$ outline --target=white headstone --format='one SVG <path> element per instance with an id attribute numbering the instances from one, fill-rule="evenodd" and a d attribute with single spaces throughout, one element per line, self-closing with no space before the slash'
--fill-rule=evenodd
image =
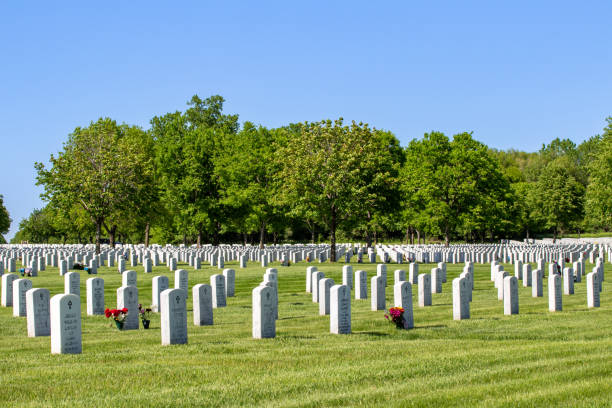
<path id="1" fill-rule="evenodd" d="M 215 274 L 210 277 L 210 283 L 212 290 L 212 304 L 213 308 L 226 307 L 225 286 L 225 279 L 223 275 Z"/>
<path id="2" fill-rule="evenodd" d="M 167 276 L 155 276 L 152 281 L 152 308 L 154 312 L 159 312 L 160 303 L 160 299 L 161 293 L 165 290 L 169 288 L 169 280 Z"/>
<path id="3" fill-rule="evenodd" d="M 519 312 L 518 282 L 517 276 L 508 276 L 504 278 L 504 300 L 504 314 L 507 315 L 518 314 Z"/>
<path id="4" fill-rule="evenodd" d="M 72 294 L 76 295 L 80 297 L 80 277 L 79 273 L 75 272 L 69 272 L 64 275 L 64 294 Z"/>
<path id="5" fill-rule="evenodd" d="M 224 269 L 223 272 L 224 280 L 225 278 L 225 283 L 226 297 L 234 297 L 235 287 L 235 270 L 233 269 Z"/>
<path id="6" fill-rule="evenodd" d="M 346 285 L 349 289 L 353 289 L 353 269 L 351 265 L 344 265 L 342 271 L 342 285 Z"/>
<path id="7" fill-rule="evenodd" d="M 542 280 L 543 278 L 542 274 L 543 274 L 542 270 L 538 269 L 532 271 L 532 297 L 542 297 L 543 295 L 543 284 Z"/>
<path id="8" fill-rule="evenodd" d="M 371 310 L 375 311 L 378 310 L 386 310 L 385 285 L 385 281 L 384 276 L 380 275 L 371 278 Z"/>
<path id="9" fill-rule="evenodd" d="M 409 282 L 405 281 L 400 281 L 395 283 L 394 288 L 394 303 L 395 307 L 400 307 L 404 309 L 403 318 L 404 316 L 404 329 L 410 329 L 414 327 L 413 311 L 412 302 L 412 286 Z"/>
<path id="10" fill-rule="evenodd" d="M 311 280 L 312 286 L 312 301 L 316 303 L 320 302 L 319 301 L 319 296 L 318 292 L 319 284 L 319 280 L 323 279 L 324 277 L 324 273 L 319 271 L 314 271 L 312 274 Z"/>
<path id="11" fill-rule="evenodd" d="M 187 344 L 187 322 L 186 299 L 186 291 L 179 288 L 167 289 L 162 292 L 160 298 L 161 324 L 161 341 L 162 345 L 182 344 Z"/>
<path id="12" fill-rule="evenodd" d="M 351 293 L 349 288 L 345 285 L 334 285 L 330 290 L 330 332 L 334 334 L 347 334 L 351 333 L 351 298 L 350 300 Z"/>
<path id="13" fill-rule="evenodd" d="M 442 272 L 440 268 L 432 268 L 431 271 L 431 290 L 432 294 L 435 293 L 442 293 Z"/>
<path id="14" fill-rule="evenodd" d="M 399 269 L 394 271 L 394 284 L 396 284 L 399 282 L 406 281 L 406 271 L 404 270 Z"/>
<path id="15" fill-rule="evenodd" d="M 409 274 L 408 281 L 412 284 L 417 284 L 418 282 L 419 268 L 418 264 L 413 262 L 414 263 L 410 263 L 409 268 Z"/>
<path id="16" fill-rule="evenodd" d="M 32 288 L 32 282 L 28 279 L 16 279 L 13 283 L 13 317 L 26 317 L 26 292 Z"/>
<path id="17" fill-rule="evenodd" d="M 587 304 L 589 308 L 600 307 L 600 295 L 598 285 L 598 276 L 594 271 L 586 275 L 587 297 Z"/>
<path id="18" fill-rule="evenodd" d="M 330 311 L 330 290 L 333 285 L 334 287 L 334 280 L 329 278 L 324 278 L 319 281 L 319 286 L 318 290 L 319 300 L 319 315 L 329 315 Z"/>
<path id="19" fill-rule="evenodd" d="M 96 277 L 87 279 L 86 284 L 87 308 L 87 315 L 103 315 L 105 310 L 104 287 L 104 279 Z"/>
<path id="20" fill-rule="evenodd" d="M 192 287 L 193 301 L 193 311 L 194 325 L 198 326 L 213 325 L 212 289 L 210 285 L 206 284 L 197 284 Z"/>
<path id="21" fill-rule="evenodd" d="M 257 286 L 252 293 L 252 314 L 253 322 L 252 333 L 254 338 L 274 338 L 276 334 L 275 298 L 274 289 L 270 286 Z"/>
<path id="22" fill-rule="evenodd" d="M 175 280 L 174 284 L 175 288 L 181 289 L 185 291 L 185 295 L 187 296 L 188 286 L 188 271 L 183 269 L 179 269 L 175 271 Z"/>
<path id="23" fill-rule="evenodd" d="M 355 299 L 367 299 L 367 276 L 366 271 L 359 270 L 355 272 Z"/>
<path id="24" fill-rule="evenodd" d="M 137 286 L 137 275 L 136 271 L 132 270 L 127 270 L 122 273 L 122 286 Z"/>
<path id="25" fill-rule="evenodd" d="M 50 293 L 48 289 L 40 288 L 35 288 L 27 291 L 26 293 L 27 327 L 28 337 L 50 336 Z"/>
<path id="26" fill-rule="evenodd" d="M 80 301 L 79 296 L 72 294 L 59 294 L 52 297 L 50 301 L 50 322 L 51 354 L 80 354 L 82 351 L 82 337 L 81 324 Z"/>
<path id="27" fill-rule="evenodd" d="M 123 330 L 139 330 L 138 301 L 138 289 L 134 286 L 123 286 L 117 289 L 117 309 L 127 308 L 128 312 L 123 325 Z"/>
<path id="28" fill-rule="evenodd" d="M 420 307 L 431 306 L 432 304 L 432 300 L 431 291 L 432 293 L 431 284 L 431 276 L 428 274 L 418 274 L 418 304 Z"/>
<path id="29" fill-rule="evenodd" d="M 549 311 L 562 311 L 562 298 L 561 277 L 557 274 L 551 274 L 548 278 L 548 284 L 549 306 Z"/>
<path id="30" fill-rule="evenodd" d="M 471 291 L 471 288 L 469 288 L 469 283 L 468 279 L 463 278 L 459 277 L 460 278 L 455 278 L 452 282 L 453 313 L 453 320 L 459 320 L 468 319 L 470 318 L 469 297 L 469 291 Z"/>
<path id="31" fill-rule="evenodd" d="M 18 275 L 8 273 L 1 276 L 2 281 L 1 302 L 2 306 L 9 307 L 13 306 L 13 287 L 14 281 L 18 279 Z"/>
<path id="32" fill-rule="evenodd" d="M 574 281 L 573 272 L 572 268 L 564 268 L 563 273 L 563 278 L 564 294 L 567 295 L 573 295 L 574 293 Z"/>

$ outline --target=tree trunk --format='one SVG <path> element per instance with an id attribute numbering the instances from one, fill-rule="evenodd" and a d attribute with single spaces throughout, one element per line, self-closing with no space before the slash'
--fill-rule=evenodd
<path id="1" fill-rule="evenodd" d="M 420 245 L 421 243 L 421 237 L 420 230 L 416 229 L 417 237 L 417 245 Z"/>
<path id="2" fill-rule="evenodd" d="M 315 242 L 315 232 L 314 227 L 311 231 L 311 243 L 314 244 Z"/>
<path id="3" fill-rule="evenodd" d="M 145 228 L 145 248 L 148 248 L 149 244 L 150 232 L 150 222 L 147 222 Z"/>
<path id="4" fill-rule="evenodd" d="M 378 241 L 377 243 L 377 235 L 376 228 L 373 232 L 373 241 L 374 245 L 377 245 Z"/>
<path id="5" fill-rule="evenodd" d="M 445 247 L 448 247 L 449 245 L 449 238 L 448 225 L 446 225 L 445 228 L 444 239 L 445 237 Z"/>
<path id="6" fill-rule="evenodd" d="M 331 232 L 330 236 L 331 250 L 330 261 L 332 262 L 336 262 L 336 213 L 335 208 L 332 207 L 331 218 Z"/>
<path id="7" fill-rule="evenodd" d="M 96 254 L 100 254 L 100 248 L 101 242 L 100 244 L 101 238 L 101 231 L 103 219 L 97 219 L 96 222 L 96 233 L 95 238 L 96 250 Z"/>
<path id="8" fill-rule="evenodd" d="M 198 229 L 197 238 L 197 247 L 200 248 L 201 248 L 202 238 L 202 230 L 200 229 Z"/>
<path id="9" fill-rule="evenodd" d="M 368 230 L 366 233 L 366 242 L 367 248 L 370 248 L 372 245 L 372 237 L 370 232 Z"/>
<path id="10" fill-rule="evenodd" d="M 529 239 L 530 238 L 529 233 L 529 229 L 526 229 L 526 238 Z"/>
<path id="11" fill-rule="evenodd" d="M 406 244 L 409 244 L 410 234 L 410 227 L 407 227 L 404 240 Z"/>
<path id="12" fill-rule="evenodd" d="M 265 238 L 265 223 L 261 223 L 260 225 L 259 238 L 259 248 L 262 249 L 264 248 Z"/>
<path id="13" fill-rule="evenodd" d="M 219 236 L 220 224 L 217 222 L 214 223 L 213 234 L 213 244 L 214 246 L 218 246 L 219 244 Z"/>
<path id="14" fill-rule="evenodd" d="M 277 245 L 278 241 L 278 232 L 274 231 L 273 234 L 273 244 L 276 245 Z"/>
<path id="15" fill-rule="evenodd" d="M 109 236 L 109 243 L 112 248 L 116 247 L 115 246 L 115 239 L 117 227 L 116 225 L 112 225 L 110 229 L 108 230 Z"/>
<path id="16" fill-rule="evenodd" d="M 243 232 L 243 236 L 244 246 L 246 246 L 248 242 L 248 234 L 245 232 Z"/>

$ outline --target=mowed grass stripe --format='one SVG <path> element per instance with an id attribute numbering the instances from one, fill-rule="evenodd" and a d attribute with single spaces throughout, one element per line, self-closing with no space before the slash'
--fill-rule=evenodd
<path id="1" fill-rule="evenodd" d="M 585 282 L 576 285 L 576 295 L 563 297 L 564 312 L 548 313 L 547 282 L 544 278 L 544 297 L 532 299 L 530 288 L 519 287 L 520 315 L 506 317 L 490 277 L 490 265 L 476 265 L 476 282 L 470 320 L 458 322 L 452 320 L 451 282 L 461 271 L 462 265 L 448 265 L 448 280 L 441 294 L 433 294 L 434 307 L 416 307 L 417 287 L 413 287 L 415 330 L 397 331 L 383 319 L 383 311 L 370 311 L 370 300 L 352 300 L 353 335 L 343 336 L 329 335 L 329 316 L 318 316 L 318 306 L 305 291 L 305 264 L 283 268 L 273 264 L 279 271 L 280 308 L 276 339 L 258 340 L 251 339 L 251 291 L 260 281 L 265 269 L 257 266 L 239 270 L 236 263 L 228 263 L 237 273 L 236 297 L 228 299 L 228 308 L 215 309 L 215 326 L 192 327 L 192 312 L 188 312 L 189 345 L 161 347 L 158 315 L 154 316 L 151 330 L 119 332 L 102 317 L 85 317 L 85 280 L 90 276 L 82 273 L 83 354 L 78 356 L 50 356 L 49 338 L 26 338 L 25 318 L 14 318 L 10 308 L 0 308 L 0 379 L 8 392 L 0 394 L 0 402 L 12 406 L 256 406 L 603 406 L 610 401 L 612 344 L 609 339 L 610 299 L 604 287 L 601 309 L 587 310 Z M 145 305 L 151 302 L 151 278 L 161 274 L 168 276 L 172 287 L 175 276 L 164 267 L 157 267 L 152 274 L 142 274 L 142 267 L 136 267 L 138 274 L 139 297 Z M 105 279 L 106 304 L 114 306 L 121 278 L 114 268 L 101 268 L 99 276 Z M 63 281 L 54 267 L 33 279 L 35 287 L 48 287 L 52 295 L 63 292 Z M 222 271 L 208 266 L 199 271 L 180 265 L 190 273 L 190 285 L 210 282 L 210 276 Z M 313 264 L 340 284 L 342 265 Z M 392 306 L 393 271 L 408 265 L 388 265 L 387 307 Z M 362 264 L 352 267 L 368 271 L 368 279 L 376 273 L 376 265 Z M 429 272 L 434 265 L 420 265 L 420 273 Z M 512 265 L 505 265 L 506 270 L 513 271 Z"/>

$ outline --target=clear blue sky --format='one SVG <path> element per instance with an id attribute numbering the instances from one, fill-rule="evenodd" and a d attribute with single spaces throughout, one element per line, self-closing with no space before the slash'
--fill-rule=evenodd
<path id="1" fill-rule="evenodd" d="M 0 192 L 14 221 L 8 239 L 16 232 L 20 219 L 44 205 L 39 198 L 40 188 L 35 185 L 34 161 L 48 162 L 49 154 L 58 152 L 70 131 L 102 116 L 148 128 L 150 117 L 184 108 L 193 93 L 205 97 L 218 93 L 226 99 L 225 111 L 265 126 L 276 127 L 295 122 L 343 116 L 393 131 L 404 145 L 434 129 L 450 134 L 473 130 L 475 138 L 494 148 L 534 151 L 555 138 L 569 138 L 577 143 L 602 131 L 606 117 L 612 115 L 612 1 L 422 1 L 309 1 L 301 2 L 229 1 L 157 2 L 151 1 L 67 2 L 5 1 L 0 4 L 0 172 Z"/>

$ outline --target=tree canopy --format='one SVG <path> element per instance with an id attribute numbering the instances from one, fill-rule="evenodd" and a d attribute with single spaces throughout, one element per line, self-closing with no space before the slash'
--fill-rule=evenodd
<path id="1" fill-rule="evenodd" d="M 357 122 L 345 124 L 343 119 L 296 123 L 272 129 L 247 121 L 240 125 L 237 115 L 223 112 L 225 100 L 217 94 L 204 99 L 195 94 L 187 103 L 186 109 L 153 117 L 148 130 L 103 118 L 72 131 L 59 154 L 51 156 L 49 165 L 35 164 L 46 205 L 20 222 L 20 229 L 14 239 L 41 242 L 97 242 L 144 242 L 196 244 L 230 242 L 259 244 L 324 239 L 332 244 L 332 260 L 336 259 L 335 244 L 337 240 L 364 240 L 369 246 L 381 239 L 442 239 L 447 245 L 453 240 L 480 241 L 590 231 L 612 230 L 612 120 L 608 118 L 603 134 L 593 136 L 578 145 L 570 140 L 555 139 L 536 152 L 492 150 L 465 131 L 450 138 L 435 130 L 411 141 L 403 148 L 394 133 Z M 0 233 L 7 233 L 11 221 L 0 197 Z"/>

